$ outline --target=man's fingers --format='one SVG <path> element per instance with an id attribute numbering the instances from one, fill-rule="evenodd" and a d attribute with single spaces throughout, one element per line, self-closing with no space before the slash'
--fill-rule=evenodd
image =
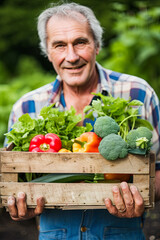
<path id="1" fill-rule="evenodd" d="M 37 200 L 37 205 L 35 209 L 34 210 L 34 214 L 37 215 L 41 214 L 43 211 L 45 203 L 45 199 L 43 197 L 39 197 Z"/>
<path id="2" fill-rule="evenodd" d="M 17 202 L 18 216 L 23 219 L 27 214 L 27 207 L 26 200 L 26 196 L 24 192 L 19 192 L 17 198 Z"/>
<path id="3" fill-rule="evenodd" d="M 17 217 L 18 219 L 18 211 L 16 205 L 16 200 L 13 196 L 9 196 L 8 199 L 8 208 L 11 218 L 15 220 Z"/>
<path id="4" fill-rule="evenodd" d="M 144 203 L 143 199 L 138 190 L 136 186 L 132 185 L 131 187 L 130 185 L 130 189 L 132 193 L 135 205 L 134 208 L 135 208 L 134 210 L 137 217 L 142 215 L 142 214 L 144 211 Z"/>
<path id="5" fill-rule="evenodd" d="M 105 202 L 106 207 L 110 214 L 115 215 L 119 214 L 118 213 L 118 212 L 115 206 L 114 207 L 110 199 L 108 197 L 107 199 L 106 197 Z"/>
<path id="6" fill-rule="evenodd" d="M 122 192 L 125 205 L 127 210 L 130 211 L 131 211 L 132 214 L 134 211 L 133 212 L 134 208 L 134 202 L 132 194 L 128 185 L 126 182 L 123 182 L 120 184 Z"/>
<path id="7" fill-rule="evenodd" d="M 30 218 L 32 218 L 42 213 L 44 208 L 45 203 L 45 199 L 43 197 L 39 197 L 37 200 L 37 205 L 35 209 L 27 209 L 26 196 L 24 192 L 19 192 L 17 198 L 17 202 L 16 199 L 12 196 L 11 195 L 8 199 L 8 207 L 11 218 L 16 221 L 22 220 L 26 220 Z"/>
<path id="8" fill-rule="evenodd" d="M 110 199 L 105 199 L 105 203 L 106 207 L 110 214 L 120 217 L 128 217 L 126 218 L 138 217 L 142 215 L 144 211 L 144 203 L 143 199 L 138 190 L 136 186 L 133 185 L 129 187 L 129 186 L 126 182 L 122 182 L 120 185 L 121 189 L 121 193 L 117 185 L 112 188 L 113 194 L 113 200 L 115 205 L 114 207 Z"/>
<path id="9" fill-rule="evenodd" d="M 113 195 L 113 200 L 117 209 L 118 210 L 123 211 L 126 207 L 122 197 L 119 189 L 118 186 L 114 186 L 112 189 Z"/>

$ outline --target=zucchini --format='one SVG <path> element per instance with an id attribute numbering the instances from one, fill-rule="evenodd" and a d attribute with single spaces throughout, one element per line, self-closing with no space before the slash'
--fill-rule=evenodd
<path id="1" fill-rule="evenodd" d="M 55 183 L 70 183 L 80 181 L 93 181 L 94 179 L 95 174 L 48 174 L 43 176 L 42 176 L 31 181 L 32 182 L 38 182 Z"/>

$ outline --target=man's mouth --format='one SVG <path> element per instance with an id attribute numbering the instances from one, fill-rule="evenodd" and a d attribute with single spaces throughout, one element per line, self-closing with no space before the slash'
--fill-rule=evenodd
<path id="1" fill-rule="evenodd" d="M 84 65 L 85 67 L 85 64 L 79 66 L 65 67 L 64 68 L 64 69 L 71 70 L 81 69 Z"/>

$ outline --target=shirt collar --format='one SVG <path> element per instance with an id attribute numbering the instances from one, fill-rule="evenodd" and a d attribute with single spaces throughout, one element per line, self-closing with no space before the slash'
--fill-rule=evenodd
<path id="1" fill-rule="evenodd" d="M 103 67 L 97 62 L 96 61 L 96 65 L 98 72 L 99 76 L 99 80 L 97 88 L 97 93 L 100 92 L 102 93 L 103 91 L 110 92 L 109 83 L 109 76 Z"/>

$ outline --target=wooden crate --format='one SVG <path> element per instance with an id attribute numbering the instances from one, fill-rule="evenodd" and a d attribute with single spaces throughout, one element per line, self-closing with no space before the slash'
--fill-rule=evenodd
<path id="1" fill-rule="evenodd" d="M 151 152 L 148 156 L 133 155 L 129 154 L 125 159 L 119 159 L 115 161 L 109 161 L 105 159 L 98 153 L 41 153 L 21 152 L 7 151 L 2 148 L 0 152 L 1 170 L 0 194 L 1 202 L 1 206 L 7 206 L 7 200 L 8 196 L 13 195 L 16 197 L 19 191 L 24 191 L 27 195 L 27 203 L 30 208 L 35 207 L 37 197 L 44 196 L 46 201 L 45 207 L 48 208 L 77 209 L 105 209 L 104 200 L 107 196 L 112 199 L 112 192 L 111 190 L 115 183 L 40 183 L 18 182 L 18 173 L 30 172 L 35 173 L 116 173 L 133 174 L 133 184 L 137 186 L 144 200 L 145 206 L 146 208 L 150 208 L 154 206 L 154 197 L 155 189 L 154 191 L 155 179 L 155 154 Z M 115 184 L 119 186 L 119 183 Z"/>

